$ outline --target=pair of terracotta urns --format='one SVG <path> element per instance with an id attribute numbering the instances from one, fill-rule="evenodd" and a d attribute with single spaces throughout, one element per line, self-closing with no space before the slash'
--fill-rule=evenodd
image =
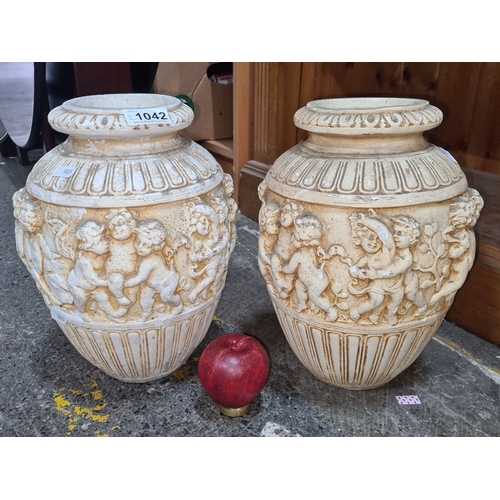
<path id="1" fill-rule="evenodd" d="M 350 389 L 370 389 L 387 383 L 416 360 L 440 325 L 473 264 L 475 249 L 474 227 L 483 203 L 478 192 L 469 188 L 461 167 L 448 152 L 427 142 L 422 133 L 440 124 L 443 114 L 425 100 L 397 98 L 350 98 L 312 101 L 295 113 L 295 125 L 309 132 L 308 138 L 279 157 L 258 189 L 261 201 L 258 263 L 282 329 L 295 354 L 312 374 L 329 385 Z M 176 98 L 157 94 L 112 94 L 76 98 L 49 112 L 49 122 L 54 129 L 68 135 L 67 140 L 43 156 L 34 166 L 25 187 L 13 195 L 17 249 L 58 325 L 81 355 L 109 375 L 125 382 L 145 382 L 163 378 L 183 365 L 207 333 L 222 292 L 236 236 L 232 179 L 203 147 L 179 134 L 193 121 L 193 111 Z"/>

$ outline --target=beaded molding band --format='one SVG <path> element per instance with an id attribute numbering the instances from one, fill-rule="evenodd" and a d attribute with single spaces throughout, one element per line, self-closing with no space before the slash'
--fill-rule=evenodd
<path id="1" fill-rule="evenodd" d="M 178 99 L 170 96 L 158 95 L 151 95 L 151 107 L 165 107 L 168 111 L 168 123 L 129 125 L 121 108 L 109 109 L 109 105 L 105 100 L 112 101 L 115 96 L 110 94 L 102 96 L 90 96 L 72 99 L 51 111 L 48 116 L 48 121 L 55 130 L 78 137 L 86 137 L 99 138 L 100 132 L 107 138 L 111 132 L 116 138 L 117 131 L 121 137 L 137 137 L 137 131 L 141 130 L 143 136 L 156 136 L 181 130 L 189 126 L 195 117 L 191 108 Z M 130 108 L 134 108 L 134 94 L 130 94 Z M 108 109 L 102 109 L 99 105 L 100 98 Z"/>

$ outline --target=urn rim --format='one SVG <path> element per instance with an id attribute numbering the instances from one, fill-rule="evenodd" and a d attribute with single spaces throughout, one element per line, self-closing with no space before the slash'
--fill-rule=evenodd
<path id="1" fill-rule="evenodd" d="M 82 96 L 70 99 L 64 102 L 60 107 L 77 112 L 89 112 L 114 114 L 128 108 L 149 108 L 159 106 L 163 106 L 170 110 L 178 107 L 181 103 L 180 99 L 175 97 L 163 94 L 131 93 L 116 93 L 112 94 L 99 94 Z"/>
<path id="2" fill-rule="evenodd" d="M 194 114 L 191 108 L 175 97 L 163 94 L 133 93 L 116 93 L 112 94 L 100 94 L 77 97 L 66 101 L 48 113 L 48 121 L 53 129 L 71 136 L 93 138 L 126 138 L 142 136 L 147 137 L 169 134 L 187 128 L 194 121 Z M 167 110 L 163 120 L 158 121 L 131 122 L 127 112 L 133 111 L 150 110 Z"/>
<path id="3" fill-rule="evenodd" d="M 321 134 L 358 136 L 403 134 L 420 133 L 436 127 L 442 122 L 443 116 L 442 111 L 424 99 L 399 97 L 345 97 L 341 98 L 320 99 L 311 101 L 297 111 L 294 116 L 294 122 L 297 127 L 307 131 Z"/>
<path id="4" fill-rule="evenodd" d="M 319 113 L 354 114 L 381 113 L 391 113 L 399 111 L 413 111 L 422 109 L 430 104 L 428 100 L 413 98 L 391 97 L 348 97 L 342 98 L 320 99 L 308 102 L 306 106 L 307 108 Z"/>

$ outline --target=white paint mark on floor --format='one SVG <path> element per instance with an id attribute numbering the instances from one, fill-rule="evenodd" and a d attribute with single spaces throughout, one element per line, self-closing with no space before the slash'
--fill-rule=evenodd
<path id="1" fill-rule="evenodd" d="M 240 229 L 243 230 L 244 230 L 253 235 L 257 237 L 258 239 L 259 235 L 259 230 L 255 229 L 251 229 L 246 226 L 241 226 Z"/>
<path id="2" fill-rule="evenodd" d="M 261 437 L 302 437 L 298 434 L 293 435 L 289 430 L 282 426 L 278 424 L 271 422 L 267 422 L 260 434 Z"/>
<path id="3" fill-rule="evenodd" d="M 468 361 L 479 369 L 487 376 L 496 383 L 500 386 L 500 375 L 490 368 L 486 366 L 479 363 L 473 359 L 472 359 L 459 350 L 437 338 L 434 335 L 433 339 L 440 344 L 447 347 Z"/>

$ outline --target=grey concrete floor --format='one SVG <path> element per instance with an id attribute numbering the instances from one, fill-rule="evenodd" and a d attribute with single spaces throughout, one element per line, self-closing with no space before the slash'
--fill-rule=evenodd
<path id="1" fill-rule="evenodd" d="M 292 436 L 317 437 L 358 436 L 459 436 L 500 437 L 500 347 L 445 321 L 419 358 L 404 372 L 382 388 L 365 391 L 349 391 L 329 386 L 316 379 L 302 365 L 290 349 L 278 323 L 257 264 L 258 223 L 238 215 L 237 244 L 232 258 L 223 295 L 207 336 L 182 368 L 164 380 L 143 384 L 127 384 L 109 377 L 82 358 L 69 342 L 50 315 L 34 283 L 16 253 L 11 199 L 14 192 L 24 186 L 30 167 L 21 167 L 16 159 L 0 158 L 0 290 L 0 437 L 25 436 L 118 436 L 195 436 Z M 208 343 L 220 335 L 233 332 L 243 332 L 255 336 L 267 347 L 271 358 L 271 373 L 269 381 L 247 415 L 237 418 L 224 417 L 203 391 L 197 376 L 197 360 Z M 396 396 L 418 395 L 421 405 L 402 406 L 398 404 Z"/>

